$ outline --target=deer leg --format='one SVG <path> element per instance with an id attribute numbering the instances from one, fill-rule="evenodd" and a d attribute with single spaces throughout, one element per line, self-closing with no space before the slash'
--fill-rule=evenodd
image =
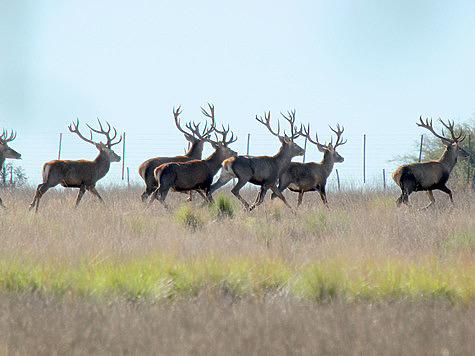
<path id="1" fill-rule="evenodd" d="M 431 190 L 427 190 L 429 191 L 426 191 L 426 193 L 430 201 L 430 203 L 426 206 L 422 208 L 423 210 L 427 209 L 434 204 L 435 200 L 434 195 L 433 197 L 433 192 Z"/>
<path id="2" fill-rule="evenodd" d="M 86 190 L 86 186 L 83 184 L 82 184 L 79 189 L 79 190 L 76 201 L 75 207 L 77 207 L 82 198 L 82 197 L 84 194 Z"/>
<path id="3" fill-rule="evenodd" d="M 302 203 L 303 199 L 304 191 L 299 191 L 298 194 L 298 205 L 297 205 L 299 208 Z"/>
<path id="4" fill-rule="evenodd" d="M 272 191 L 285 203 L 285 205 L 291 209 L 293 209 L 292 208 L 288 203 L 282 193 L 281 193 L 274 185 L 269 187 L 271 190 Z"/>
<path id="5" fill-rule="evenodd" d="M 226 184 L 232 179 L 236 177 L 228 172 L 229 171 L 222 170 L 219 178 L 217 182 L 210 186 L 210 192 L 212 195 L 212 193 Z"/>
<path id="6" fill-rule="evenodd" d="M 319 191 L 320 196 L 322 200 L 326 207 L 328 207 L 328 200 L 327 202 L 325 187 L 321 187 L 321 189 Z"/>
<path id="7" fill-rule="evenodd" d="M 43 184 L 39 184 L 36 191 L 34 199 L 30 205 L 29 208 L 29 210 L 33 209 L 34 206 L 35 208 L 35 212 L 37 212 L 38 211 L 40 199 L 45 192 L 51 187 L 45 184 L 47 183 L 41 183 Z"/>
<path id="8" fill-rule="evenodd" d="M 263 201 L 267 191 L 270 188 L 268 187 L 263 185 L 260 189 L 256 198 L 256 200 L 252 206 L 250 207 L 250 211 L 251 211 L 256 207 L 261 204 L 262 204 Z"/>
<path id="9" fill-rule="evenodd" d="M 444 185 L 444 186 L 441 187 L 440 190 L 448 194 L 450 199 L 451 203 L 454 204 L 453 199 L 452 191 Z"/>
<path id="10" fill-rule="evenodd" d="M 239 193 L 240 189 L 248 182 L 244 180 L 238 180 L 237 184 L 235 185 L 231 191 L 241 202 L 244 206 L 246 210 L 249 210 L 249 205 L 242 197 Z M 211 187 L 210 194 L 213 192 L 213 187 Z"/>
<path id="11" fill-rule="evenodd" d="M 102 198 L 97 191 L 95 187 L 96 186 L 91 186 L 87 188 L 88 191 L 94 195 L 102 202 L 104 202 Z"/>
<path id="12" fill-rule="evenodd" d="M 0 206 L 5 209 L 6 209 L 5 205 L 3 203 L 1 197 L 0 200 Z"/>

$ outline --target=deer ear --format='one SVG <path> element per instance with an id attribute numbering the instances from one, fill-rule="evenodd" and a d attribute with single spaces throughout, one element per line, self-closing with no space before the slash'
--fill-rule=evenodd
<path id="1" fill-rule="evenodd" d="M 190 142 L 194 142 L 196 141 L 195 137 L 194 137 L 191 135 L 187 133 L 184 133 L 185 139 Z"/>
<path id="2" fill-rule="evenodd" d="M 447 147 L 450 147 L 451 146 L 453 142 L 452 142 L 448 140 L 441 139 L 442 144 Z"/>
<path id="3" fill-rule="evenodd" d="M 322 153 L 325 153 L 326 151 L 326 147 L 322 145 L 317 145 L 318 150 Z"/>

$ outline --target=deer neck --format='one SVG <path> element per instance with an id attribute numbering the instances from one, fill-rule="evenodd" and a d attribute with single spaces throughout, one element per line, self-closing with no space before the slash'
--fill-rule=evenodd
<path id="1" fill-rule="evenodd" d="M 3 166 L 5 159 L 5 154 L 4 156 L 3 151 L 0 151 L 0 169 L 4 168 L 3 167 Z"/>
<path id="2" fill-rule="evenodd" d="M 98 176 L 102 177 L 106 175 L 109 170 L 111 162 L 106 153 L 102 151 L 101 150 L 94 160 L 93 163 L 95 166 L 96 171 L 98 175 Z"/>
<path id="3" fill-rule="evenodd" d="M 449 172 L 451 172 L 457 162 L 457 151 L 455 150 L 451 150 L 448 148 L 446 148 L 442 155 L 439 159 L 438 162 L 442 164 Z"/>
<path id="4" fill-rule="evenodd" d="M 215 175 L 217 172 L 221 167 L 222 162 L 226 159 L 222 151 L 218 149 L 205 159 L 206 162 L 211 170 Z"/>
<path id="5" fill-rule="evenodd" d="M 284 171 L 289 167 L 292 157 L 293 157 L 290 152 L 290 147 L 287 145 L 283 144 L 277 153 L 273 156 L 279 168 L 279 174 Z"/>
<path id="6" fill-rule="evenodd" d="M 193 143 L 192 144 L 190 148 L 185 155 L 188 157 L 192 159 L 201 159 L 204 143 L 203 141 L 198 140 Z"/>
<path id="7" fill-rule="evenodd" d="M 334 164 L 334 160 L 331 153 L 327 152 L 325 152 L 322 160 L 320 163 L 320 164 L 323 169 L 327 174 L 328 175 L 330 174 L 333 168 Z"/>

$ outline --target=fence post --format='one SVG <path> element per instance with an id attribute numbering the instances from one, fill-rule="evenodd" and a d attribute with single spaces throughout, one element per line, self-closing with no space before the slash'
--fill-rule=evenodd
<path id="1" fill-rule="evenodd" d="M 419 154 L 419 158 L 418 162 L 421 162 L 422 155 L 423 141 L 423 135 L 421 135 L 420 150 Z"/>
<path id="2" fill-rule="evenodd" d="M 130 189 L 130 180 L 129 167 L 127 167 L 127 180 L 128 186 Z"/>
<path id="3" fill-rule="evenodd" d="M 246 152 L 248 152 L 245 154 L 249 155 L 250 139 L 250 133 L 248 133 L 247 140 L 247 150 Z"/>
<path id="4" fill-rule="evenodd" d="M 367 182 L 366 181 L 365 170 L 365 164 L 366 148 L 366 134 L 364 134 L 363 149 L 363 183 Z"/>
<path id="5" fill-rule="evenodd" d="M 307 137 L 305 137 L 304 147 L 303 162 L 304 164 L 305 162 L 306 151 L 307 143 Z"/>
<path id="6" fill-rule="evenodd" d="M 123 145 L 122 162 L 122 180 L 124 180 L 125 160 L 125 153 L 126 145 L 125 147 L 126 136 L 126 132 L 124 132 L 123 135 Z"/>
<path id="7" fill-rule="evenodd" d="M 58 161 L 60 158 L 61 153 L 62 139 L 62 133 L 60 133 L 59 136 L 59 144 L 58 157 Z"/>
<path id="8" fill-rule="evenodd" d="M 468 157 L 468 161 L 467 178 L 467 184 L 471 183 L 470 182 L 471 164 L 471 156 L 469 155 Z M 471 151 L 471 134 L 469 134 L 468 141 L 468 148 L 469 154 L 472 152 Z"/>
<path id="9" fill-rule="evenodd" d="M 383 167 L 383 189 L 386 190 L 386 183 L 385 174 L 385 170 Z"/>
<path id="10" fill-rule="evenodd" d="M 337 168 L 336 170 L 337 181 L 338 189 L 339 193 L 341 188 L 340 185 L 340 181 L 339 172 Z"/>

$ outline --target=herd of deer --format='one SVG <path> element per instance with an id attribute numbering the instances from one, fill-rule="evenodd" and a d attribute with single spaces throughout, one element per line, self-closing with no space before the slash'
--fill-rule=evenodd
<path id="1" fill-rule="evenodd" d="M 273 192 L 271 199 L 278 197 L 290 208 L 282 192 L 287 188 L 298 193 L 298 206 L 301 205 L 304 193 L 308 191 L 318 191 L 324 204 L 328 206 L 325 190 L 326 183 L 335 163 L 343 162 L 344 158 L 336 151 L 337 147 L 346 143 L 342 138 L 344 128 L 337 124 L 336 129 L 330 128 L 336 135 L 336 143 L 321 144 L 316 133 L 314 140 L 310 133 L 310 125 L 297 127 L 295 123 L 295 110 L 282 115 L 290 126 L 290 133 L 280 135 L 280 122 L 277 122 L 277 131 L 273 130 L 270 123 L 270 112 L 264 114 L 264 118 L 256 116 L 256 120 L 267 128 L 270 133 L 278 138 L 281 144 L 279 151 L 273 156 L 247 156 L 239 155 L 228 146 L 237 140 L 228 127 L 217 128 L 213 105 L 209 104 L 209 111 L 201 108 L 204 115 L 210 120 L 200 130 L 200 123 L 188 122 L 183 129 L 179 119 L 181 106 L 173 110 L 176 127 L 192 145 L 187 153 L 181 156 L 152 158 L 142 163 L 138 170 L 147 187 L 141 197 L 145 203 L 151 194 L 150 204 L 157 199 L 166 206 L 165 199 L 170 189 L 181 192 L 189 192 L 196 191 L 209 203 L 213 202 L 212 193 L 233 179 L 238 179 L 231 191 L 242 203 L 247 210 L 251 210 L 262 203 L 269 188 Z M 80 188 L 76 201 L 77 206 L 86 190 L 103 201 L 96 189 L 96 183 L 107 174 L 111 162 L 119 162 L 121 158 L 112 150 L 113 146 L 121 142 L 122 136 L 117 139 L 117 131 L 108 124 L 106 130 L 98 119 L 99 130 L 87 125 L 90 130 L 90 138 L 84 137 L 79 130 L 79 120 L 69 126 L 70 132 L 77 134 L 79 138 L 95 146 L 100 154 L 93 160 L 54 160 L 44 163 L 42 173 L 43 181 L 37 188 L 30 209 L 38 210 L 40 199 L 47 190 L 59 184 L 65 187 Z M 401 189 L 402 193 L 396 202 L 398 207 L 402 202 L 409 206 L 408 196 L 415 191 L 426 191 L 430 200 L 429 208 L 435 201 L 432 191 L 438 189 L 448 194 L 453 204 L 452 191 L 445 185 L 459 157 L 465 157 L 469 155 L 459 144 L 465 137 L 461 132 L 456 136 L 453 122 L 441 122 L 450 134 L 451 138 L 436 133 L 432 126 L 432 119 L 423 121 L 421 117 L 417 125 L 428 130 L 443 142 L 446 148 L 439 160 L 403 165 L 394 171 L 392 177 Z M 294 140 L 300 136 L 304 137 L 324 154 L 321 163 L 307 163 L 291 162 L 292 158 L 303 155 L 304 151 Z M 20 159 L 21 155 L 9 147 L 8 143 L 16 139 L 16 133 L 3 130 L 0 140 L 0 168 L 6 158 Z M 241 189 L 248 182 L 261 187 L 253 205 L 249 206 L 239 193 Z M 204 143 L 209 143 L 215 150 L 207 159 L 201 159 Z M 93 141 L 93 132 L 105 136 L 106 143 Z M 218 180 L 212 185 L 214 177 L 221 168 L 221 173 Z M 5 207 L 0 198 L 0 206 Z"/>

